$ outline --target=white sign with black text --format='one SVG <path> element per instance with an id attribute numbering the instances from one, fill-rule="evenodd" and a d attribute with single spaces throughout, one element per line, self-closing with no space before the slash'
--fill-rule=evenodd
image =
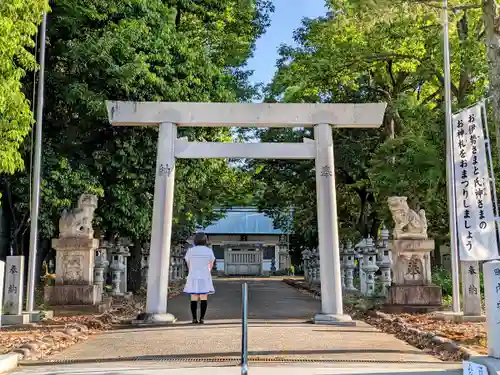
<path id="1" fill-rule="evenodd" d="M 453 153 L 457 215 L 458 243 L 461 261 L 481 261 L 499 259 L 493 203 L 490 184 L 482 117 L 482 105 L 478 104 L 453 116 Z"/>
<path id="2" fill-rule="evenodd" d="M 488 375 L 488 370 L 487 370 L 486 366 L 472 362 L 468 361 L 463 361 L 463 375 Z"/>

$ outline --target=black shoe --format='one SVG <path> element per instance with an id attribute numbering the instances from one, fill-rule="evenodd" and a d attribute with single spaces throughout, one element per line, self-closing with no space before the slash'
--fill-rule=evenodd
<path id="1" fill-rule="evenodd" d="M 192 320 L 192 324 L 199 324 L 198 320 L 194 319 Z"/>
<path id="2" fill-rule="evenodd" d="M 200 319 L 199 324 L 204 324 L 204 319 Z"/>

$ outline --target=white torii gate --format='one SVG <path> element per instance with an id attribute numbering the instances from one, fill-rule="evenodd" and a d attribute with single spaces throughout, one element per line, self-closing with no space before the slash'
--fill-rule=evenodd
<path id="1" fill-rule="evenodd" d="M 331 127 L 356 128 L 376 128 L 382 125 L 386 103 L 349 104 L 213 103 L 163 102 L 132 102 L 106 101 L 108 115 L 112 126 L 159 126 L 152 228 L 148 275 L 147 299 L 145 319 L 151 322 L 172 322 L 176 319 L 167 312 L 168 284 L 174 194 L 175 158 L 243 158 L 266 159 L 315 159 L 320 266 L 321 300 L 322 311 L 315 316 L 315 322 L 332 324 L 350 322 L 351 318 L 343 313 L 343 309 L 334 167 L 333 141 Z M 177 138 L 177 127 L 194 127 L 314 127 L 314 140 L 305 138 L 302 143 L 250 143 L 189 142 L 186 138 Z"/>

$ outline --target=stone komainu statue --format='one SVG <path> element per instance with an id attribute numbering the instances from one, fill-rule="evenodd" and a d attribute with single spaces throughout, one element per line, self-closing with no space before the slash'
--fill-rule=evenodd
<path id="1" fill-rule="evenodd" d="M 92 223 L 95 209 L 97 208 L 97 198 L 95 195 L 87 194 L 82 194 L 79 199 L 77 208 L 70 210 L 64 210 L 59 221 L 59 238 L 78 237 L 93 238 L 94 232 L 92 227 Z"/>
<path id="2" fill-rule="evenodd" d="M 392 215 L 394 222 L 393 239 L 427 239 L 427 221 L 424 209 L 421 209 L 418 214 L 413 210 L 409 208 L 407 201 L 407 197 L 388 197 L 388 203 L 389 209 Z"/>

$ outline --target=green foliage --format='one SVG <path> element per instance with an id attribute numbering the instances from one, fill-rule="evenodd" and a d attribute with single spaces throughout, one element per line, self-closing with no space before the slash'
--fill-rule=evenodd
<path id="1" fill-rule="evenodd" d="M 433 284 L 440 286 L 442 290 L 443 297 L 443 301 L 447 303 L 451 303 L 452 292 L 453 292 L 452 286 L 452 282 L 451 271 L 442 267 L 435 267 L 432 271 L 432 280 Z M 480 272 L 479 276 L 480 276 L 480 293 L 484 298 L 484 283 L 483 272 Z M 462 295 L 463 291 L 463 285 L 460 285 L 459 293 Z"/>
<path id="2" fill-rule="evenodd" d="M 276 75 L 266 91 L 268 101 L 293 102 L 387 102 L 387 110 L 380 130 L 356 129 L 334 129 L 337 196 L 341 235 L 344 239 L 370 235 L 376 237 L 381 223 L 391 224 L 386 202 L 390 195 L 408 195 L 412 209 L 426 209 L 430 232 L 436 238 L 448 236 L 445 178 L 442 49 L 440 5 L 433 2 L 408 1 L 330 0 L 328 16 L 303 21 L 303 26 L 295 32 L 296 47 L 282 45 Z M 253 168 L 265 182 L 260 205 L 278 217 L 290 207 L 294 207 L 294 217 L 290 225 L 295 231 L 298 243 L 295 248 L 315 246 L 316 240 L 314 176 L 314 166 L 308 162 L 262 162 Z M 482 20 L 480 8 L 464 8 L 450 14 L 450 40 L 453 53 L 452 68 L 452 83 L 453 105 L 459 108 L 473 103 L 486 93 L 487 64 L 484 45 L 481 41 Z M 280 132 L 270 130 L 261 135 L 264 140 L 277 141 L 285 137 L 289 140 L 297 140 L 306 135 L 303 130 Z"/>
<path id="3" fill-rule="evenodd" d="M 200 2 L 175 0 L 89 0 L 54 0 L 48 30 L 43 168 L 41 233 L 44 239 L 58 234 L 56 228 L 58 216 L 64 207 L 73 206 L 81 193 L 94 192 L 100 196 L 95 225 L 105 234 L 125 236 L 137 243 L 149 240 L 152 213 L 157 141 L 157 128 L 114 128 L 108 123 L 104 100 L 228 102 L 251 99 L 257 90 L 248 83 L 248 73 L 242 68 L 253 50 L 255 42 L 267 26 L 272 5 L 266 0 L 243 2 L 236 0 L 224 0 Z M 176 168 L 176 185 L 174 211 L 174 241 L 183 240 L 197 226 L 214 220 L 213 207 L 230 205 L 247 196 L 252 182 L 224 159 L 178 161 Z M 12 232 L 24 233 L 27 222 L 21 220 L 29 205 L 28 178 L 27 174 L 19 174 L 5 181 L 4 189 L 13 202 L 11 216 L 16 220 Z M 228 128 L 181 128 L 178 133 L 193 140 L 226 141 L 232 139 Z M 25 156 L 29 155 L 29 145 L 26 145 Z"/>
<path id="4" fill-rule="evenodd" d="M 7 173 L 11 174 L 22 169 L 24 165 L 19 149 L 24 139 L 30 130 L 33 120 L 30 104 L 23 92 L 21 81 L 27 72 L 35 70 L 36 61 L 30 49 L 34 46 L 33 37 L 37 31 L 37 25 L 41 22 L 43 12 L 47 10 L 48 6 L 47 0 L 1 0 L 0 5 L 0 173 Z"/>
<path id="5" fill-rule="evenodd" d="M 441 267 L 437 267 L 432 270 L 432 280 L 433 284 L 441 287 L 442 291 L 443 297 L 450 296 L 452 295 L 452 286 L 451 271 Z"/>

